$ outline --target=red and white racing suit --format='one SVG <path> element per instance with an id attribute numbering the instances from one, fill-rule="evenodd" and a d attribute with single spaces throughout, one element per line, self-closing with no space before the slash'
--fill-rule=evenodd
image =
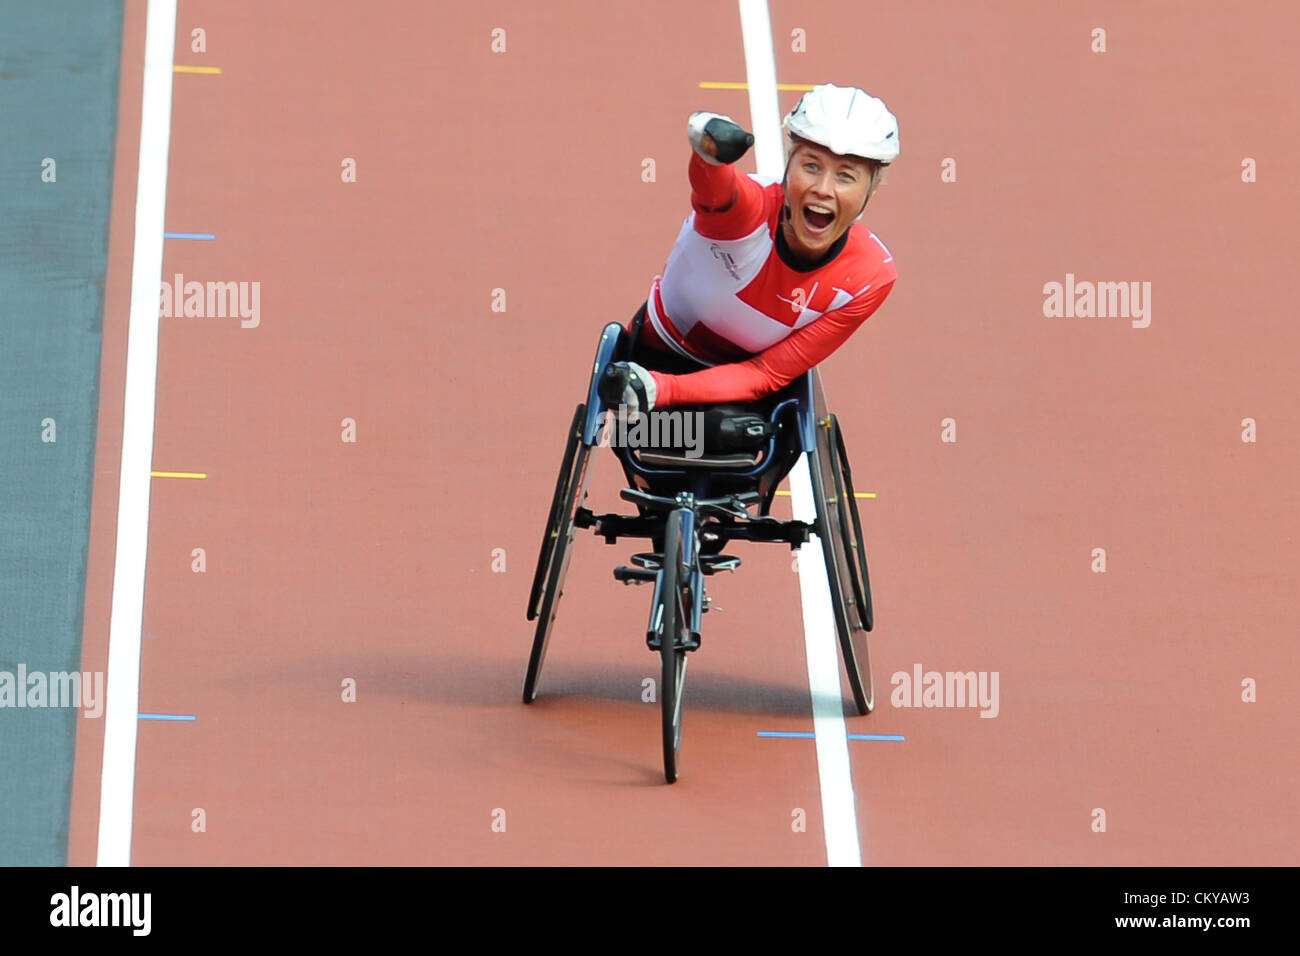
<path id="1" fill-rule="evenodd" d="M 897 275 L 891 252 L 867 227 L 855 222 L 819 262 L 800 267 L 791 256 L 780 228 L 784 197 L 781 183 L 738 172 L 732 165 L 711 165 L 692 153 L 689 169 L 692 211 L 684 223 L 662 273 L 652 283 L 641 342 L 651 348 L 670 351 L 709 368 L 676 376 L 652 371 L 658 389 L 655 407 L 753 400 L 776 391 L 829 356 L 879 307 L 893 287 Z"/>

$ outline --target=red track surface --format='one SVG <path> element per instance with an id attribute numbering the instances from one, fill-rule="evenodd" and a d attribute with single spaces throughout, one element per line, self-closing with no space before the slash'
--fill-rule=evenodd
<path id="1" fill-rule="evenodd" d="M 649 592 L 614 584 L 608 570 L 635 549 L 580 536 L 537 705 L 518 703 L 531 632 L 522 613 L 565 424 L 581 395 L 599 328 L 634 311 L 686 214 L 684 117 L 706 107 L 750 121 L 745 93 L 699 90 L 699 81 L 746 78 L 735 5 L 670 2 L 615 13 L 594 2 L 556 12 L 534 5 L 342 9 L 181 0 L 176 59 L 225 72 L 175 76 L 167 228 L 216 233 L 216 242 L 168 241 L 163 275 L 263 283 L 260 327 L 228 319 L 163 319 L 154 467 L 209 473 L 207 481 L 154 480 L 140 710 L 198 715 L 196 722 L 141 724 L 132 861 L 138 864 L 547 863 L 824 863 L 814 743 L 756 738 L 756 730 L 812 730 L 796 577 L 782 548 L 750 546 L 739 576 L 723 579 L 688 681 L 682 782 L 661 784 L 657 709 L 639 696 L 658 664 L 641 642 Z M 1094 4 L 1082 13 L 1023 3 L 985 13 L 951 4 L 772 3 L 779 81 L 857 84 L 884 98 L 901 120 L 903 153 L 867 218 L 897 257 L 901 280 L 887 304 L 823 370 L 862 487 L 876 601 L 876 714 L 849 720 L 850 732 L 905 734 L 906 742 L 849 744 L 866 864 L 1282 864 L 1295 862 L 1295 686 L 1297 332 L 1289 301 L 1295 195 L 1287 170 L 1300 145 L 1290 49 L 1300 13 Z M 144 4 L 129 0 L 84 666 L 103 669 L 111 584 Z M 1042 286 L 1066 277 L 1152 283 L 1152 320 L 1044 318 Z M 890 674 L 925 670 L 1000 672 L 1000 713 L 890 706 Z M 94 862 L 101 727 L 87 720 L 79 745 L 70 862 Z M 612 505 L 621 478 L 607 453 L 596 461 L 596 508 Z M 208 53 L 188 52 L 192 27 L 206 28 Z M 357 159 L 358 183 L 339 182 L 342 158 Z M 1259 443 L 1240 441 L 1242 418 L 1258 421 Z M 1108 53 L 1090 52 L 1092 28 L 1106 28 Z M 341 419 L 357 420 L 358 443 L 340 442 Z M 1259 182 L 1240 181 L 1245 156 L 1259 161 Z M 507 30 L 507 53 L 490 52 L 492 28 Z M 793 28 L 806 30 L 807 54 L 790 52 Z M 957 160 L 957 182 L 939 181 L 944 157 Z M 1091 832 L 1092 808 L 1106 809 L 1107 832 Z M 1246 677 L 1259 681 L 1258 702 L 1240 700 Z M 952 417 L 959 441 L 940 442 L 941 420 Z M 207 573 L 189 570 L 196 547 L 207 549 Z M 807 811 L 807 833 L 791 832 L 792 809 Z M 1096 547 L 1106 548 L 1108 572 L 1089 570 Z M 640 180 L 645 157 L 657 161 L 657 183 Z M 207 832 L 190 831 L 195 807 L 207 811 Z M 505 548 L 507 572 L 492 572 L 492 549 Z M 490 310 L 494 288 L 506 289 L 507 312 Z M 357 702 L 339 700 L 347 677 L 357 680 Z"/>

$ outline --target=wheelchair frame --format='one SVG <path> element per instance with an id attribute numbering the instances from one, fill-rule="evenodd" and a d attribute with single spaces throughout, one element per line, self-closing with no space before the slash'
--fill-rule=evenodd
<path id="1" fill-rule="evenodd" d="M 859 714 L 871 713 L 874 701 L 866 634 L 874 625 L 865 546 L 843 438 L 836 417 L 828 412 L 817 369 L 813 369 L 764 402 L 772 429 L 761 458 L 746 468 L 675 467 L 646 465 L 627 446 L 613 445 L 629 486 L 621 497 L 638 505 L 636 515 L 596 514 L 584 507 L 591 450 L 600 444 L 605 409 L 596 392 L 600 374 L 610 362 L 626 360 L 631 349 L 626 330 L 612 322 L 601 332 L 585 403 L 575 410 L 531 589 L 527 618 L 538 621 L 522 697 L 527 704 L 534 701 L 577 529 L 590 527 L 610 545 L 622 538 L 650 539 L 653 552 L 633 556 L 634 567 L 620 566 L 613 571 L 616 581 L 655 584 L 646 644 L 663 658 L 661 687 L 665 777 L 675 782 L 680 744 L 681 696 L 687 653 L 700 647 L 700 618 L 710 605 L 702 577 L 740 564 L 721 551 L 732 540 L 782 542 L 794 550 L 815 534 L 821 541 L 841 652 Z M 807 460 L 816 510 L 815 523 L 771 517 L 770 510 L 777 488 L 802 456 Z"/>

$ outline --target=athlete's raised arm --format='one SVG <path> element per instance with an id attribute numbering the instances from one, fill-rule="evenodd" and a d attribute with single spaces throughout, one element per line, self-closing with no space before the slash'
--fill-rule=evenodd
<path id="1" fill-rule="evenodd" d="M 696 215 L 696 231 L 711 238 L 738 238 L 753 230 L 765 217 L 762 187 L 749 176 L 739 172 L 733 164 L 745 155 L 753 141 L 753 136 L 744 130 L 729 117 L 709 112 L 696 112 L 688 119 L 687 134 L 693 150 L 688 169 L 691 191 L 691 203 Z"/>

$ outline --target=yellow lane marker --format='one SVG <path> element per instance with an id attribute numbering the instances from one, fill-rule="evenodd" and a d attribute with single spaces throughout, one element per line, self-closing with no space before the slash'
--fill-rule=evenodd
<path id="1" fill-rule="evenodd" d="M 174 73 L 209 74 L 222 74 L 222 68 L 218 67 L 191 66 L 177 64 L 173 66 Z"/>
<path id="2" fill-rule="evenodd" d="M 857 492 L 853 493 L 855 498 L 866 498 L 873 499 L 877 497 L 876 493 Z M 790 496 L 791 492 L 787 490 L 778 490 L 774 493 L 779 496 Z"/>
<path id="3" fill-rule="evenodd" d="M 720 82 L 700 81 L 699 88 L 704 89 L 727 90 L 748 90 L 748 84 L 744 82 Z M 813 84 L 777 84 L 777 90 L 782 91 L 809 91 L 813 89 Z"/>
<path id="4" fill-rule="evenodd" d="M 172 472 L 158 471 L 151 471 L 151 477 L 172 478 L 201 479 L 205 479 L 209 476 L 205 473 Z"/>

